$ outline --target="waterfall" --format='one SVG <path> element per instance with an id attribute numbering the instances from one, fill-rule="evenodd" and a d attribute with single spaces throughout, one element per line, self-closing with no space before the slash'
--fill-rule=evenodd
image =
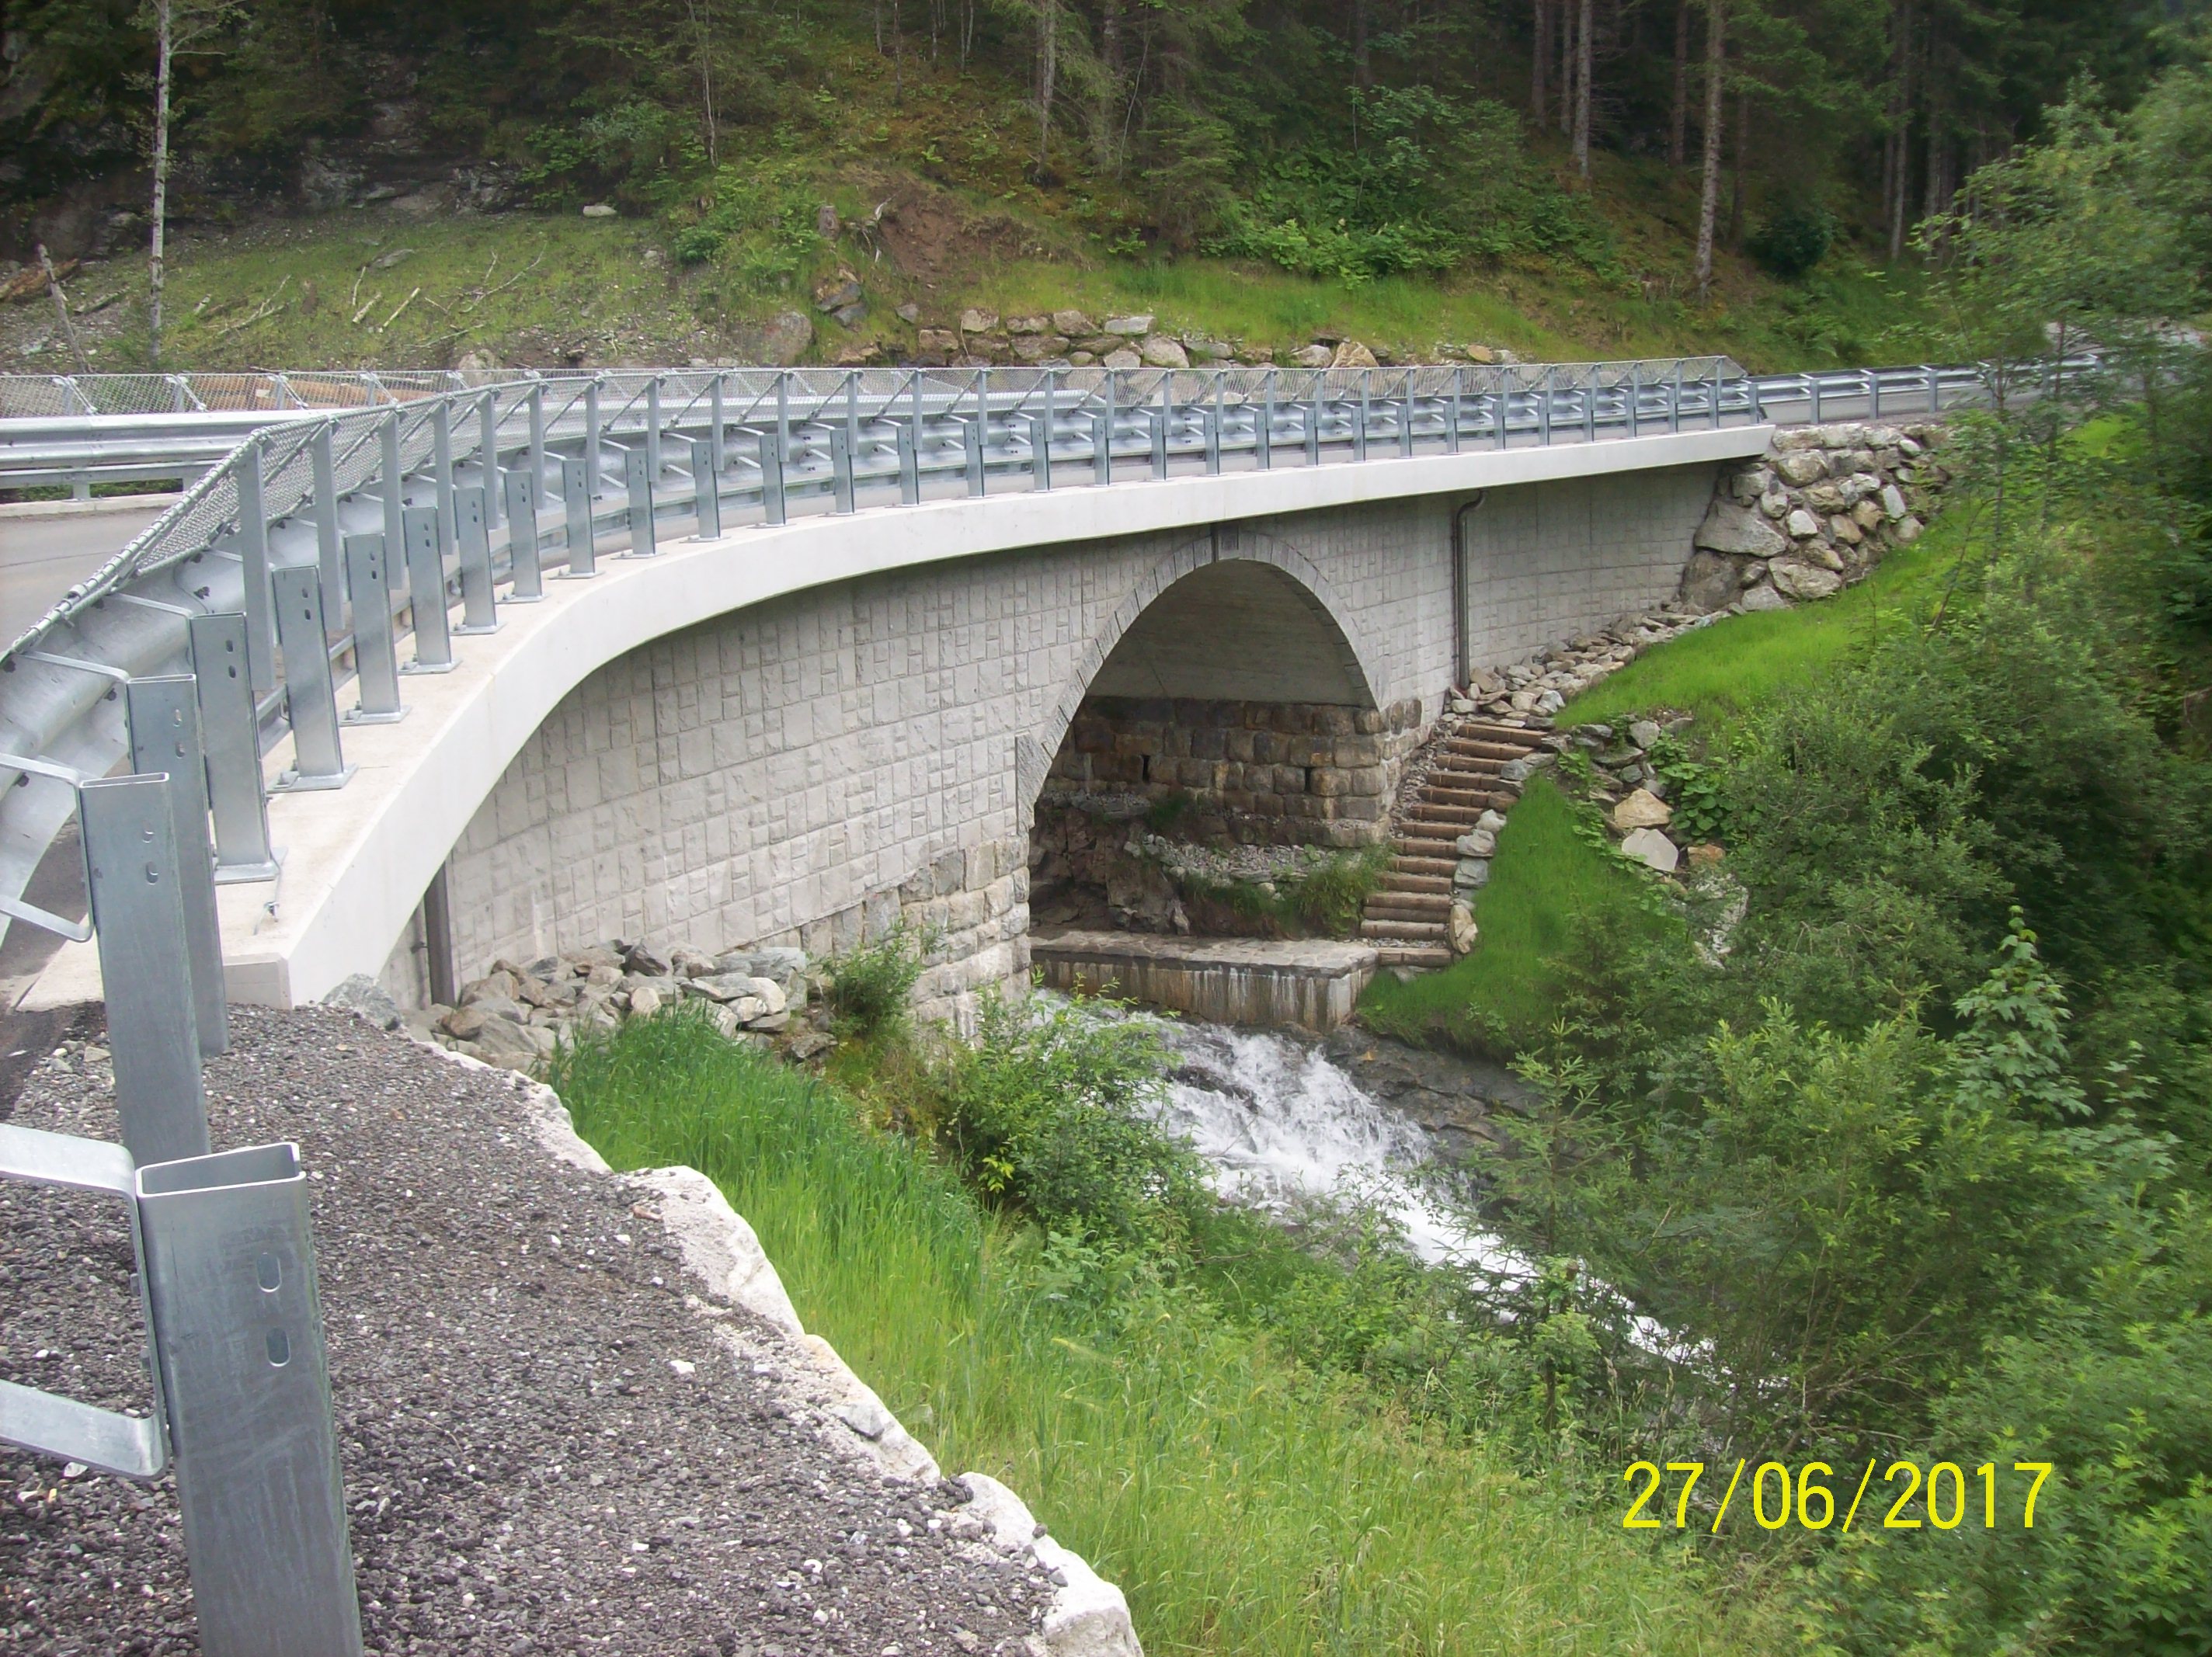
<path id="1" fill-rule="evenodd" d="M 1474 1229 L 1432 1189 L 1431 1144 L 1420 1128 L 1382 1108 L 1320 1049 L 1278 1033 L 1178 1021 L 1162 1025 L 1166 1043 L 1176 1060 L 1161 1117 L 1165 1127 L 1188 1138 L 1212 1168 L 1213 1187 L 1225 1198 L 1266 1211 L 1282 1212 L 1301 1199 L 1351 1195 L 1373 1201 L 1401 1227 L 1409 1245 L 1425 1262 L 1464 1264 L 1509 1277 L 1525 1272 L 1527 1265 L 1490 1235 Z"/>

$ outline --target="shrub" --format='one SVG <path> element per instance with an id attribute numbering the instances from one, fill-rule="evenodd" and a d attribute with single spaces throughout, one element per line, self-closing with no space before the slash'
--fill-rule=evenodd
<path id="1" fill-rule="evenodd" d="M 1835 235 L 1835 220 L 1825 209 L 1792 203 L 1766 219 L 1747 242 L 1747 252 L 1770 273 L 1784 280 L 1796 281 L 1808 274 L 1829 250 Z"/>
<path id="2" fill-rule="evenodd" d="M 896 1031 L 906 1019 L 910 994 L 922 971 L 923 943 L 902 923 L 874 944 L 855 948 L 833 960 L 828 998 L 840 1033 L 866 1040 L 875 1040 Z"/>

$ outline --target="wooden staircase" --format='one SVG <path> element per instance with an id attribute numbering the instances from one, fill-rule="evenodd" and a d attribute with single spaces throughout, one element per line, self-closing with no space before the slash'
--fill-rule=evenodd
<path id="1" fill-rule="evenodd" d="M 1450 964 L 1449 920 L 1454 873 L 1459 857 L 1454 841 L 1471 830 L 1486 809 L 1505 813 L 1519 796 L 1519 785 L 1504 780 L 1499 774 L 1505 764 L 1536 751 L 1544 731 L 1462 719 L 1432 743 L 1428 770 L 1417 787 L 1401 800 L 1395 822 L 1393 853 L 1382 881 L 1364 906 L 1361 938 L 1376 948 L 1382 968 L 1438 968 Z"/>

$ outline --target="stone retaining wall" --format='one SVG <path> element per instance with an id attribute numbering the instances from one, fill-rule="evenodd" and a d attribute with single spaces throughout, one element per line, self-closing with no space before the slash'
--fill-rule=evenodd
<path id="1" fill-rule="evenodd" d="M 1941 440 L 1940 426 L 1851 423 L 1789 428 L 1779 434 L 1768 456 L 1723 473 L 1711 507 L 1698 530 L 1681 585 L 1684 598 L 1705 612 L 1737 604 L 1747 611 L 1784 607 L 1790 601 L 1827 598 L 1874 568 L 1890 547 L 1910 544 L 1921 532 L 1929 500 L 1948 476 L 1929 451 Z"/>

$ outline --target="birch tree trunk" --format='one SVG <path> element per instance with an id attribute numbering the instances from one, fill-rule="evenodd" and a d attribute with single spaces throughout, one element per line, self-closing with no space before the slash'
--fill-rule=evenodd
<path id="1" fill-rule="evenodd" d="M 162 346 L 162 309 L 165 280 L 166 206 L 169 161 L 169 128 L 173 51 L 173 0 L 155 0 L 157 60 L 153 147 L 153 174 L 149 260 L 149 338 L 150 367 L 160 368 Z"/>
<path id="2" fill-rule="evenodd" d="M 1721 181 L 1725 49 L 1724 38 L 1725 0 L 1708 0 L 1708 21 L 1702 184 L 1693 277 L 1700 303 L 1709 300 L 1713 270 L 1714 241 Z"/>

